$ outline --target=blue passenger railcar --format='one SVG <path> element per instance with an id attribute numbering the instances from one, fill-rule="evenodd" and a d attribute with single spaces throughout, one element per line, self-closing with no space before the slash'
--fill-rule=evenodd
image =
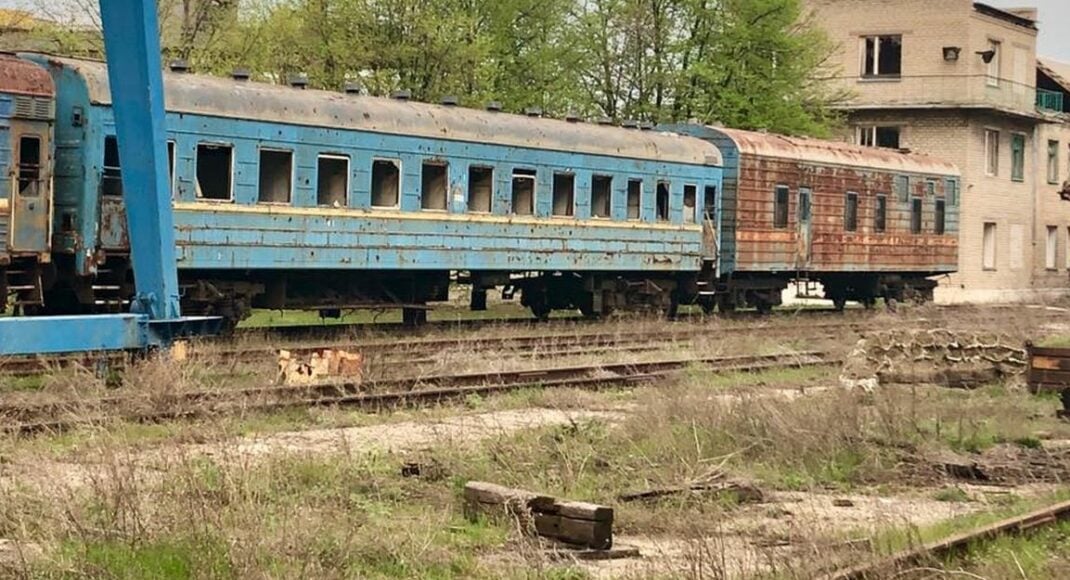
<path id="1" fill-rule="evenodd" d="M 184 311 L 240 319 L 252 306 L 331 309 L 389 305 L 405 307 L 407 320 L 418 321 L 427 302 L 445 299 L 452 272 L 473 286 L 473 307 L 485 305 L 485 290 L 497 286 L 521 293 L 523 303 L 541 317 L 556 308 L 576 308 L 591 314 L 628 306 L 670 307 L 700 297 L 716 274 L 716 225 L 713 221 L 722 175 L 720 152 L 711 142 L 681 135 L 321 91 L 172 72 L 165 74 L 167 116 L 178 260 Z M 57 90 L 55 205 L 56 280 L 46 291 L 50 309 L 121 309 L 133 291 L 123 210 L 121 172 L 104 63 L 26 55 L 50 71 Z"/>

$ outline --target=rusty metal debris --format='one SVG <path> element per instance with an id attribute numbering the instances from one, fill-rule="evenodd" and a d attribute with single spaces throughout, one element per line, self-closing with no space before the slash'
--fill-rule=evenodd
<path id="1" fill-rule="evenodd" d="M 361 353 L 339 350 L 323 349 L 311 353 L 308 363 L 297 361 L 289 350 L 279 350 L 277 383 L 286 386 L 309 385 L 332 378 L 344 378 L 351 381 L 359 382 L 363 375 L 363 367 L 364 359 Z"/>

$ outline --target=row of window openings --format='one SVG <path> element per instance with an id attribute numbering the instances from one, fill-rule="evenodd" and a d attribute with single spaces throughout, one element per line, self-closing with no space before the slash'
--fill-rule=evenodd
<path id="1" fill-rule="evenodd" d="M 982 254 L 982 265 L 985 270 L 995 270 L 997 266 L 997 224 L 993 222 L 986 222 L 983 226 Z M 1045 270 L 1057 270 L 1058 226 L 1046 226 L 1045 260 Z M 1067 228 L 1066 260 L 1065 267 L 1070 271 L 1070 227 Z"/>
<path id="2" fill-rule="evenodd" d="M 232 147 L 223 145 L 199 144 L 197 150 L 196 198 L 226 201 L 232 199 Z M 289 203 L 292 189 L 293 163 L 292 151 L 260 149 L 258 201 L 265 203 Z M 349 189 L 349 157 L 320 154 L 317 165 L 317 204 L 323 206 L 344 207 Z M 395 208 L 399 207 L 401 176 L 400 161 L 387 159 L 373 159 L 371 175 L 371 206 L 378 208 Z M 448 164 L 441 162 L 423 162 L 421 178 L 421 209 L 444 212 L 448 206 L 449 193 Z M 476 213 L 490 213 L 493 198 L 494 168 L 472 164 L 468 173 L 468 211 Z M 514 169 L 512 179 L 511 212 L 516 215 L 535 215 L 536 169 Z M 558 172 L 553 175 L 552 216 L 573 217 L 575 202 L 575 174 Z M 121 196 L 122 188 L 117 144 L 114 137 L 106 137 L 102 181 L 102 195 Z M 613 176 L 593 174 L 591 184 L 591 215 L 596 218 L 611 218 Z M 643 182 L 639 179 L 629 179 L 627 185 L 627 219 L 640 219 Z M 656 192 L 656 217 L 658 221 L 670 221 L 670 184 L 659 180 Z M 695 218 L 697 185 L 684 185 L 684 220 L 692 223 Z M 168 161 L 172 180 L 174 179 L 175 143 L 168 141 Z M 715 189 L 711 187 L 707 193 L 707 199 L 714 199 Z"/>
<path id="3" fill-rule="evenodd" d="M 778 186 L 775 192 L 773 228 L 784 229 L 788 228 L 789 187 Z M 859 196 L 856 192 L 847 192 L 845 198 L 844 231 L 853 232 L 858 230 Z M 874 216 L 874 230 L 878 233 L 885 233 L 887 224 L 887 195 L 877 195 Z M 944 235 L 946 227 L 946 199 L 935 199 L 933 232 L 937 235 Z M 922 221 L 923 199 L 914 196 L 911 200 L 911 234 L 921 234 L 923 227 Z M 799 200 L 798 219 L 800 223 L 809 222 L 811 215 L 811 191 L 806 189 L 800 189 Z"/>
<path id="4" fill-rule="evenodd" d="M 866 78 L 882 78 L 893 79 L 900 78 L 902 74 L 903 44 L 902 35 L 874 35 L 861 37 L 861 77 Z M 1002 42 L 995 40 L 988 39 L 988 49 L 993 55 L 986 61 L 986 83 L 990 86 L 998 88 L 1001 70 Z"/>
<path id="5" fill-rule="evenodd" d="M 1061 142 L 1057 140 L 1048 140 L 1048 147 L 1047 176 L 1047 183 L 1058 185 L 1060 182 L 1060 173 L 1059 162 Z M 1070 147 L 1068 147 L 1068 170 L 1070 170 Z M 1067 179 L 1070 180 L 1070 175 Z"/>
<path id="6" fill-rule="evenodd" d="M 1000 161 L 1000 131 L 989 129 L 985 129 L 985 171 L 987 176 L 998 176 Z M 1011 136 L 1011 179 L 1015 181 L 1024 181 L 1025 175 L 1025 163 L 1026 135 L 1014 132 Z"/>

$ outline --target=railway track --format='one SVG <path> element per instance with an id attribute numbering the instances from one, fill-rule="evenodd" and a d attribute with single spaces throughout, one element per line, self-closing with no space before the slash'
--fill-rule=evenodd
<path id="1" fill-rule="evenodd" d="M 565 366 L 511 371 L 452 374 L 357 382 L 334 382 L 297 387 L 271 386 L 137 396 L 118 396 L 28 404 L 0 403 L 0 431 L 22 434 L 65 430 L 76 426 L 117 420 L 151 422 L 324 406 L 343 406 L 374 410 L 409 405 L 428 405 L 475 395 L 485 395 L 534 388 L 576 388 L 593 389 L 636 385 L 670 377 L 684 369 L 701 368 L 715 373 L 744 372 L 834 365 L 841 361 L 824 352 L 808 351 L 785 354 L 675 358 L 644 362 Z"/>

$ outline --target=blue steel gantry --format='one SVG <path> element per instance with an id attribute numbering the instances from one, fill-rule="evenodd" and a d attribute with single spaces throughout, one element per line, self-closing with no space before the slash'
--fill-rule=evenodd
<path id="1" fill-rule="evenodd" d="M 155 0 L 100 0 L 101 13 L 120 156 L 123 161 L 122 182 L 136 287 L 136 294 L 129 314 L 43 317 L 20 317 L 0 320 L 0 355 L 39 354 L 141 349 L 169 344 L 175 337 L 216 332 L 219 327 L 220 319 L 205 317 L 182 317 L 180 311 L 172 208 L 168 183 L 164 97 L 158 26 Z"/>

